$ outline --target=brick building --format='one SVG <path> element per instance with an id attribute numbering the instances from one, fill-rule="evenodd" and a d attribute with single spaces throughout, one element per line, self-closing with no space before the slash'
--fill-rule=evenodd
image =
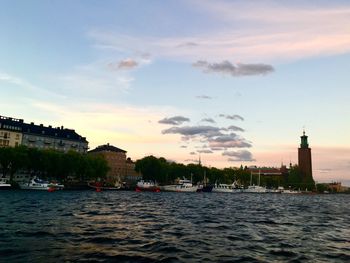
<path id="1" fill-rule="evenodd" d="M 312 179 L 312 165 L 311 152 L 311 148 L 309 148 L 308 140 L 308 136 L 305 135 L 305 131 L 303 131 L 303 136 L 301 136 L 301 141 L 300 148 L 298 148 L 298 165 L 301 172 L 304 180 L 310 178 Z"/>
<path id="2" fill-rule="evenodd" d="M 107 182 L 108 182 L 114 185 L 118 185 L 124 182 L 130 183 L 131 182 L 136 181 L 140 178 L 139 174 L 134 171 L 135 165 L 130 158 L 126 158 L 126 151 L 111 145 L 108 142 L 107 144 L 99 146 L 89 152 L 89 154 L 98 154 L 103 156 L 106 160 L 110 169 L 107 175 Z"/>

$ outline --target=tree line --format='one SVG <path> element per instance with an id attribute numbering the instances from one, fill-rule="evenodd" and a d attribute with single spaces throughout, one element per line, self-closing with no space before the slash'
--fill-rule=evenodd
<path id="1" fill-rule="evenodd" d="M 105 178 L 109 168 L 105 159 L 101 156 L 94 156 L 86 154 L 83 154 L 72 151 L 66 153 L 48 149 L 29 148 L 25 146 L 19 146 L 14 148 L 10 147 L 0 148 L 0 176 L 10 178 L 10 181 L 13 181 L 15 173 L 22 173 L 29 174 L 32 176 L 37 176 L 43 179 L 54 179 L 64 183 L 70 180 L 82 182 L 99 178 Z"/>
<path id="2" fill-rule="evenodd" d="M 204 176 L 209 184 L 222 183 L 231 184 L 235 181 L 246 187 L 250 184 L 251 174 L 247 167 L 242 167 L 244 166 L 220 169 L 213 167 L 207 167 L 200 164 L 184 164 L 173 162 L 169 162 L 163 157 L 159 158 L 152 156 L 148 156 L 136 161 L 135 168 L 136 171 L 141 173 L 144 180 L 154 180 L 161 184 L 170 184 L 175 182 L 176 180 L 185 178 L 190 179 L 195 183 L 204 182 Z M 286 188 L 299 189 L 304 189 L 313 190 L 315 184 L 312 178 L 305 178 L 300 171 L 297 165 L 290 167 L 290 168 L 287 174 L 280 176 L 260 176 L 260 185 L 266 186 L 270 188 L 275 188 L 282 186 Z M 259 176 L 256 174 L 252 174 L 252 184 L 258 185 Z"/>

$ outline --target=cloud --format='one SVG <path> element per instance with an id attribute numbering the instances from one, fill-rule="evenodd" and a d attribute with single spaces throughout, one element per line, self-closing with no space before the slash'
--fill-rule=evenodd
<path id="1" fill-rule="evenodd" d="M 214 151 L 220 151 L 224 150 L 224 148 L 218 147 L 211 147 L 211 150 Z"/>
<path id="2" fill-rule="evenodd" d="M 193 67 L 200 68 L 205 73 L 218 73 L 227 74 L 235 77 L 244 76 L 261 75 L 265 75 L 273 72 L 274 68 L 270 65 L 264 64 L 247 64 L 239 63 L 235 65 L 226 60 L 219 63 L 209 63 L 206 61 L 201 60 L 193 63 Z"/>
<path id="3" fill-rule="evenodd" d="M 252 147 L 251 143 L 247 142 L 245 139 L 240 137 L 233 133 L 232 134 L 220 136 L 215 138 L 209 139 L 209 146 L 212 148 L 248 148 Z"/>
<path id="4" fill-rule="evenodd" d="M 195 152 L 190 152 L 190 155 L 197 155 L 197 153 Z"/>
<path id="5" fill-rule="evenodd" d="M 158 123 L 165 124 L 176 125 L 180 125 L 185 122 L 189 122 L 190 120 L 191 119 L 181 116 L 176 116 L 169 118 L 165 118 L 161 120 L 158 121 Z"/>
<path id="6" fill-rule="evenodd" d="M 226 130 L 235 131 L 242 132 L 246 131 L 245 130 L 239 127 L 233 125 L 228 127 L 227 126 Z"/>
<path id="7" fill-rule="evenodd" d="M 213 151 L 205 149 L 201 150 L 196 151 L 199 153 L 201 153 L 209 154 L 213 153 Z"/>
<path id="8" fill-rule="evenodd" d="M 233 158 L 229 158 L 228 161 L 235 162 L 239 161 L 250 162 L 255 161 L 257 160 L 253 159 L 251 152 L 250 152 L 246 150 L 242 150 L 238 151 L 226 151 L 221 154 L 224 156 L 235 157 Z"/>
<path id="9" fill-rule="evenodd" d="M 201 23 L 210 25 L 207 30 L 198 30 L 189 37 L 185 34 L 174 37 L 157 36 L 157 32 L 148 34 L 145 36 L 127 35 L 116 32 L 107 31 L 96 28 L 88 32 L 88 36 L 94 41 L 93 46 L 97 48 L 127 53 L 147 52 L 152 54 L 156 57 L 168 58 L 176 60 L 196 61 L 204 58 L 211 61 L 223 60 L 230 58 L 241 61 L 257 61 L 280 62 L 293 61 L 313 57 L 323 57 L 332 55 L 345 54 L 350 51 L 350 36 L 348 31 L 350 20 L 350 8 L 346 0 L 341 4 L 328 5 L 326 1 L 322 1 L 315 5 L 315 1 L 254 1 L 254 5 L 249 1 L 202 1 L 187 1 L 191 8 L 197 12 L 203 14 L 203 20 L 198 20 Z M 178 22 L 170 20 L 170 23 Z"/>
<path id="10" fill-rule="evenodd" d="M 233 115 L 220 114 L 219 117 L 221 117 L 232 120 L 239 120 L 244 121 L 244 118 L 242 116 L 238 115 L 237 114 Z"/>
<path id="11" fill-rule="evenodd" d="M 130 70 L 136 68 L 139 64 L 138 62 L 130 58 L 129 58 L 122 60 L 117 63 L 110 63 L 108 64 L 108 68 L 112 70 Z"/>
<path id="12" fill-rule="evenodd" d="M 173 127 L 162 131 L 163 134 L 180 134 L 185 136 L 202 135 L 209 135 L 213 132 L 219 132 L 220 130 L 220 128 L 211 126 L 186 126 L 184 127 Z"/>
<path id="13" fill-rule="evenodd" d="M 195 97 L 198 99 L 210 99 L 208 100 L 213 99 L 213 97 L 205 95 L 200 95 Z"/>
<path id="14" fill-rule="evenodd" d="M 187 148 L 187 146 L 186 145 L 182 145 L 182 146 L 179 147 L 181 148 Z"/>
<path id="15" fill-rule="evenodd" d="M 178 48 L 185 47 L 191 47 L 189 48 L 194 47 L 200 46 L 199 45 L 199 44 L 194 42 L 185 42 L 187 43 L 182 43 L 177 46 Z"/>
<path id="16" fill-rule="evenodd" d="M 216 123 L 214 119 L 210 118 L 205 118 L 200 121 L 202 122 L 207 122 L 212 123 Z"/>

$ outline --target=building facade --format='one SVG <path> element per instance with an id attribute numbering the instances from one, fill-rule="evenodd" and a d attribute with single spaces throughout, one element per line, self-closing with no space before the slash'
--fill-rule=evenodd
<path id="1" fill-rule="evenodd" d="M 14 147 L 19 146 L 22 142 L 22 129 L 21 125 L 15 125 L 18 123 L 23 123 L 23 120 L 15 119 L 13 119 L 15 123 L 14 124 L 8 121 L 8 118 L 1 116 L 0 117 L 0 147 Z"/>
<path id="2" fill-rule="evenodd" d="M 0 141 L 2 146 L 7 146 L 14 147 L 19 145 L 23 145 L 28 147 L 42 149 L 52 149 L 65 152 L 72 151 L 83 153 L 87 152 L 88 148 L 88 142 L 85 137 L 83 137 L 76 133 L 75 130 L 64 128 L 63 126 L 54 128 L 51 126 L 46 127 L 43 124 L 37 125 L 33 123 L 26 123 L 21 119 L 0 116 Z"/>
<path id="3" fill-rule="evenodd" d="M 298 148 L 298 165 L 304 179 L 307 178 L 312 178 L 312 163 L 311 152 L 311 148 L 309 148 L 308 140 L 308 136 L 305 135 L 305 131 L 303 131 L 303 135 L 301 137 L 301 141 L 300 148 Z"/>
<path id="4" fill-rule="evenodd" d="M 92 154 L 97 154 L 103 156 L 106 160 L 110 169 L 107 174 L 107 178 L 106 179 L 108 183 L 115 185 L 120 185 L 125 182 L 128 183 L 136 181 L 140 178 L 139 174 L 134 171 L 135 165 L 130 158 L 126 158 L 126 151 L 119 148 L 111 145 L 108 142 L 107 144 L 99 146 L 92 150 L 87 153 Z"/>

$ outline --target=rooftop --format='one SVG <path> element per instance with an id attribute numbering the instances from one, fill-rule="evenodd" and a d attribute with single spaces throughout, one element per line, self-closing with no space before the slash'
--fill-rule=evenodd
<path id="1" fill-rule="evenodd" d="M 7 130 L 10 130 L 24 133 L 25 134 L 31 134 L 43 136 L 54 137 L 71 140 L 74 141 L 78 141 L 87 142 L 86 138 L 81 136 L 76 133 L 74 129 L 69 129 L 62 127 L 64 126 L 54 128 L 51 126 L 44 126 L 43 124 L 37 125 L 32 122 L 30 123 L 24 123 L 23 119 L 17 119 L 9 117 L 0 116 L 0 128 Z"/>
<path id="2" fill-rule="evenodd" d="M 124 153 L 128 152 L 117 147 L 113 146 L 108 143 L 104 145 L 101 145 L 90 151 L 89 152 L 89 153 L 100 152 L 107 152 L 105 151 L 112 152 L 120 152 Z"/>

